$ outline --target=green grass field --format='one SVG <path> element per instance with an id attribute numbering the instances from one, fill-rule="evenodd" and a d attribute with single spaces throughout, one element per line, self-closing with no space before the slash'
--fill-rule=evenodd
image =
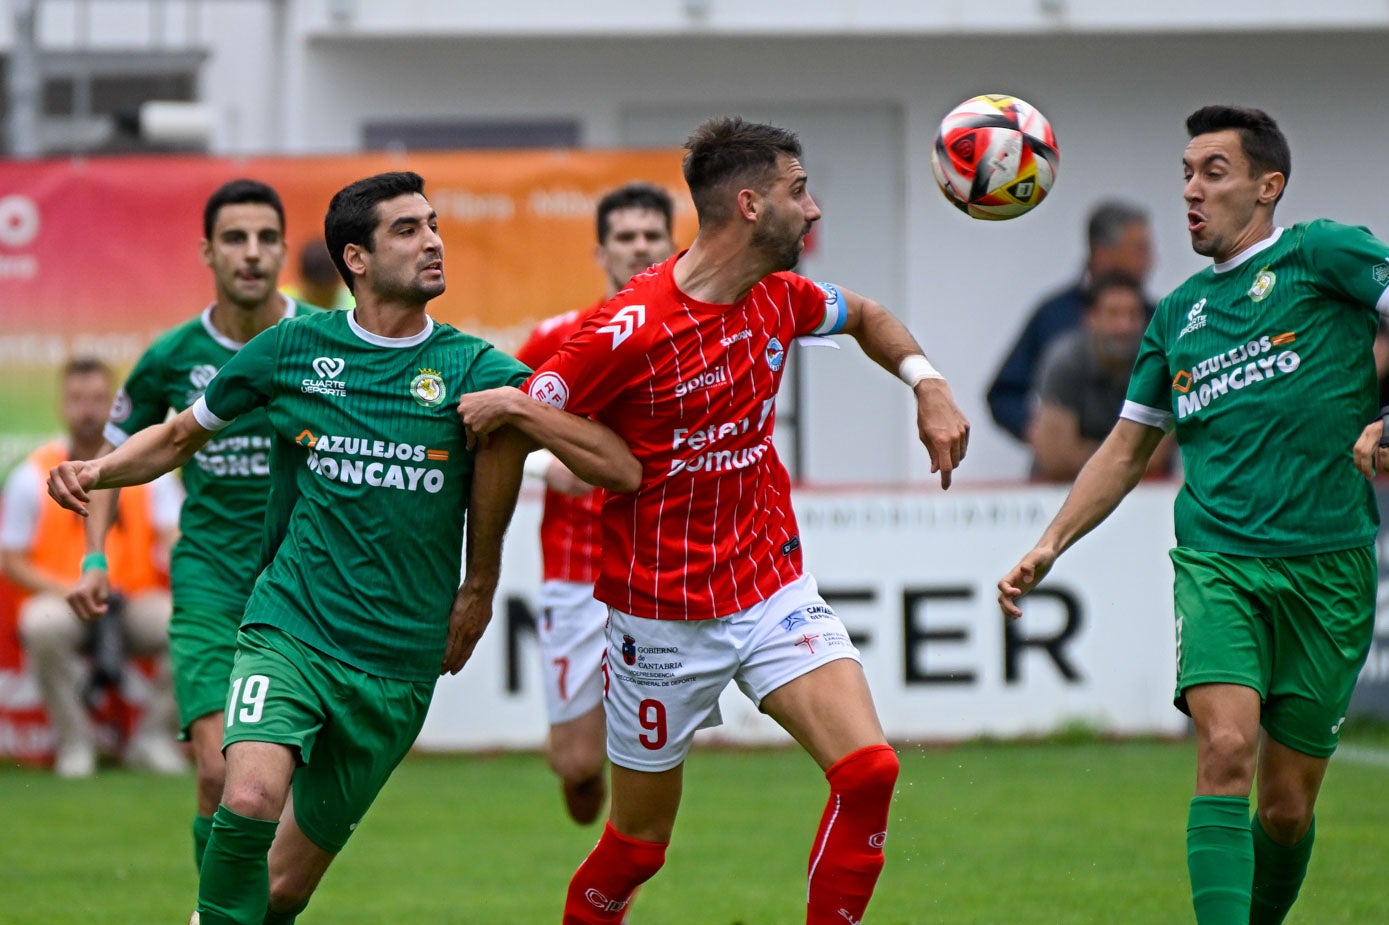
<path id="1" fill-rule="evenodd" d="M 888 862 L 867 919 L 875 925 L 1022 923 L 1161 925 L 1190 922 L 1183 835 L 1195 754 L 1189 743 L 1079 741 L 902 749 L 903 766 L 887 850 Z M 299 921 L 340 925 L 439 923 L 558 924 L 567 878 L 598 836 L 563 819 L 558 793 L 541 759 L 532 753 L 479 756 L 412 755 L 397 773 Z M 0 769 L 0 920 L 10 925 L 96 922 L 114 925 L 186 922 L 197 892 L 188 833 L 192 778 L 159 779 L 111 769 L 88 781 L 63 782 L 40 770 Z M 793 750 L 702 751 L 688 763 L 685 801 L 666 867 L 643 890 L 631 918 L 636 925 L 791 925 L 802 920 L 805 859 L 824 799 L 824 781 L 807 757 Z M 1349 736 L 1323 790 L 1312 873 L 1289 923 L 1374 923 L 1389 917 L 1389 736 L 1383 730 Z"/>

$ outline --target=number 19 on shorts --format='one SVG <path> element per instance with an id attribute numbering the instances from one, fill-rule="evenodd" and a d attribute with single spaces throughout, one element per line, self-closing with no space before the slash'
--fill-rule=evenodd
<path id="1" fill-rule="evenodd" d="M 256 674 L 243 678 L 236 678 L 232 682 L 226 715 L 226 725 L 229 729 L 236 723 L 255 724 L 262 718 L 266 694 L 271 680 L 265 675 Z"/>

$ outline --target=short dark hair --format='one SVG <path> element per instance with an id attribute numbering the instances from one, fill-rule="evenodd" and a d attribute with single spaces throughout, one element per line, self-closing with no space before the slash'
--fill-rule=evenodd
<path id="1" fill-rule="evenodd" d="M 327 286 L 336 284 L 338 280 L 338 272 L 329 252 L 326 244 L 322 238 L 316 238 L 304 243 L 299 255 L 299 271 L 301 280 Z"/>
<path id="2" fill-rule="evenodd" d="M 324 222 L 325 240 L 334 265 L 351 292 L 355 282 L 345 263 L 343 255 L 346 245 L 355 244 L 370 252 L 374 249 L 373 234 L 378 221 L 376 206 L 381 202 L 408 194 L 424 194 L 424 180 L 419 174 L 409 171 L 398 171 L 379 174 L 356 181 L 340 190 L 332 197 Z"/>
<path id="3" fill-rule="evenodd" d="M 1263 172 L 1279 172 L 1284 176 L 1285 186 L 1290 179 L 1291 155 L 1288 141 L 1273 118 L 1260 109 L 1216 104 L 1203 107 L 1192 113 L 1185 122 L 1189 137 L 1227 130 L 1234 130 L 1238 133 L 1243 151 L 1250 162 L 1251 171 L 1255 174 Z"/>
<path id="4" fill-rule="evenodd" d="M 663 216 L 665 228 L 668 236 L 673 233 L 673 203 L 669 194 L 663 189 L 653 184 L 638 181 L 628 183 L 609 192 L 600 199 L 596 213 L 596 225 L 598 243 L 604 244 L 610 231 L 609 218 L 612 212 L 627 209 L 638 209 L 658 212 Z"/>
<path id="5" fill-rule="evenodd" d="M 1111 289 L 1124 289 L 1132 291 L 1138 298 L 1141 304 L 1146 306 L 1146 296 L 1139 281 L 1128 274 L 1117 272 L 1102 273 L 1090 281 L 1083 291 L 1082 298 L 1082 312 L 1088 312 L 1098 303 L 1100 295 Z"/>
<path id="6" fill-rule="evenodd" d="M 111 367 L 104 361 L 96 356 L 86 355 L 71 357 L 63 366 L 61 372 L 61 380 L 65 381 L 73 377 L 98 374 L 104 376 L 108 381 L 115 383 L 115 374 Z"/>
<path id="7" fill-rule="evenodd" d="M 799 158 L 803 152 L 796 133 L 772 125 L 749 122 L 737 116 L 710 118 L 696 128 L 684 145 L 687 152 L 683 161 L 683 172 L 701 225 L 720 225 L 731 216 L 731 204 L 727 195 L 727 187 L 732 184 L 766 190 L 781 155 Z"/>
<path id="8" fill-rule="evenodd" d="M 205 204 L 203 215 L 204 238 L 211 240 L 218 213 L 224 206 L 240 204 L 263 204 L 272 208 L 279 218 L 281 233 L 285 228 L 285 211 L 281 200 L 275 189 L 262 182 L 246 178 L 239 178 L 225 183 L 215 190 Z"/>
<path id="9" fill-rule="evenodd" d="M 1117 200 L 1105 200 L 1097 204 L 1090 213 L 1087 224 L 1087 244 L 1092 250 L 1097 246 L 1118 244 L 1124 229 L 1134 224 L 1148 224 L 1149 218 L 1147 211 L 1142 207 L 1135 204 Z"/>

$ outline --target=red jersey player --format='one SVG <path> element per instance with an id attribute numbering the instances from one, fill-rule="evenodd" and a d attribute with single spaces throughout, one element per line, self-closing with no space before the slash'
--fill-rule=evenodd
<path id="1" fill-rule="evenodd" d="M 602 493 L 577 478 L 550 453 L 541 450 L 527 460 L 527 471 L 544 479 L 546 486 L 541 532 L 543 568 L 538 633 L 549 728 L 546 747 L 548 763 L 561 780 L 566 807 L 574 821 L 585 825 L 597 819 L 604 803 L 604 726 L 601 668 L 607 607 L 594 598 L 593 589 L 600 568 L 599 515 Z M 515 356 L 533 369 L 550 359 L 579 331 L 587 317 L 613 297 L 636 274 L 672 255 L 673 200 L 662 188 L 635 181 L 608 192 L 599 202 L 596 213 L 598 242 L 595 256 L 607 279 L 607 292 L 596 304 L 548 319 L 537 325 Z"/>
<path id="2" fill-rule="evenodd" d="M 792 274 L 808 232 L 821 213 L 808 192 L 796 135 L 772 126 L 721 117 L 702 124 L 687 142 L 684 172 L 700 221 L 691 249 L 633 279 L 526 383 L 530 397 L 606 422 L 629 444 L 644 469 L 637 493 L 606 496 L 602 516 L 603 567 L 594 594 L 610 607 L 604 665 L 608 756 L 613 766 L 609 821 L 599 842 L 571 880 L 563 921 L 568 925 L 619 922 L 633 890 L 663 864 L 681 796 L 683 763 L 696 729 L 718 723 L 717 697 L 730 680 L 794 737 L 825 771 L 831 792 L 810 854 L 806 922 L 812 925 L 861 921 L 878 877 L 898 762 L 882 731 L 861 666 L 842 623 L 804 572 L 787 476 L 772 445 L 773 408 L 787 349 L 796 336 L 848 333 L 876 363 L 899 373 L 915 390 L 918 433 L 945 488 L 965 454 L 969 429 L 946 384 L 906 328 L 878 304 L 855 293 Z M 545 419 L 518 389 L 501 389 L 465 396 L 458 407 L 467 429 L 478 435 L 509 422 L 546 444 Z"/>

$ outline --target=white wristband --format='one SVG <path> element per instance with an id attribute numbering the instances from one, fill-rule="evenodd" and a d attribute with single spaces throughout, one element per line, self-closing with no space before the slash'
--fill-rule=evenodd
<path id="1" fill-rule="evenodd" d="M 924 355 L 916 354 L 904 358 L 899 365 L 899 377 L 907 384 L 912 387 L 921 381 L 927 379 L 938 379 L 942 380 L 945 378 L 929 361 Z"/>

